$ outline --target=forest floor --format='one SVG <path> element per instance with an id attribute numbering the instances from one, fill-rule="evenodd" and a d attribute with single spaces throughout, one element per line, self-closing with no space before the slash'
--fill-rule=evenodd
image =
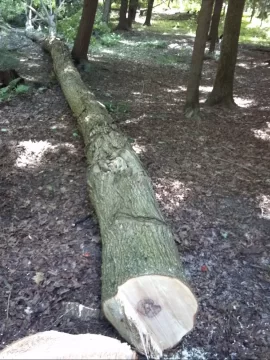
<path id="1" fill-rule="evenodd" d="M 219 359 L 269 359 L 270 337 L 270 135 L 269 83 L 270 69 L 263 63 L 268 54 L 240 47 L 235 84 L 235 98 L 239 107 L 233 110 L 202 107 L 202 121 L 187 120 L 182 116 L 193 37 L 136 31 L 124 35 L 121 43 L 113 47 L 93 52 L 89 69 L 82 76 L 100 101 L 105 103 L 115 121 L 132 142 L 152 180 L 158 201 L 175 234 L 175 238 L 189 281 L 197 296 L 200 306 L 195 328 L 176 349 L 165 355 L 166 359 L 200 360 Z M 87 193 L 84 147 L 74 119 L 58 84 L 53 79 L 50 58 L 34 44 L 25 39 L 17 53 L 21 61 L 20 74 L 31 82 L 37 82 L 33 91 L 0 104 L 0 328 L 1 348 L 12 341 L 36 332 L 53 329 L 73 333 L 97 333 L 118 337 L 117 333 L 104 318 L 98 316 L 100 308 L 100 289 L 101 247 L 98 226 L 94 216 L 74 227 L 73 223 L 92 212 Z M 216 60 L 207 60 L 204 66 L 201 93 L 202 103 L 211 88 L 217 66 Z M 92 309 L 88 318 L 82 319 L 71 314 L 67 306 L 67 302 L 76 302 Z M 87 244 L 91 256 L 84 256 L 83 249 Z M 144 42 L 149 45 L 137 45 Z"/>

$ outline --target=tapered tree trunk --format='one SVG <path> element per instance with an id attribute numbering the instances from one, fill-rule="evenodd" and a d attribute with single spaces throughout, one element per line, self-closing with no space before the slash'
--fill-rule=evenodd
<path id="1" fill-rule="evenodd" d="M 137 9 L 138 7 L 138 0 L 130 0 L 129 4 L 128 19 L 128 24 L 129 28 L 132 28 L 132 23 L 135 21 Z"/>
<path id="2" fill-rule="evenodd" d="M 153 8 L 154 0 L 148 0 L 148 6 L 147 10 L 146 19 L 144 25 L 147 26 L 151 26 L 151 22 L 152 12 Z"/>
<path id="3" fill-rule="evenodd" d="M 206 43 L 207 40 L 213 4 L 214 0 L 202 0 L 202 4 L 201 9 L 199 15 L 198 23 L 192 56 L 191 65 L 188 83 L 187 87 L 187 91 L 185 107 L 185 116 L 188 118 L 195 117 L 199 117 L 199 86 L 200 82 Z"/>
<path id="4" fill-rule="evenodd" d="M 118 26 L 117 24 L 116 30 L 129 30 L 128 22 L 127 17 L 128 4 L 128 0 L 121 0 L 120 14 L 119 21 Z"/>
<path id="5" fill-rule="evenodd" d="M 210 44 L 209 51 L 210 53 L 214 52 L 217 40 L 218 40 L 218 31 L 221 13 L 223 4 L 223 0 L 215 0 L 214 12 L 213 12 L 210 29 L 209 36 L 210 40 Z"/>
<path id="6" fill-rule="evenodd" d="M 73 59 L 77 62 L 87 61 L 87 56 L 92 32 L 96 13 L 98 2 L 98 0 L 84 0 L 82 14 L 77 34 L 72 51 L 72 55 Z"/>
<path id="7" fill-rule="evenodd" d="M 224 29 L 224 34 L 221 48 L 221 52 L 216 76 L 213 89 L 206 102 L 207 104 L 212 105 L 222 103 L 226 106 L 230 107 L 235 105 L 233 98 L 233 88 L 235 68 L 237 59 L 237 55 L 242 16 L 245 3 L 245 0 L 229 0 Z"/>
<path id="8" fill-rule="evenodd" d="M 109 21 L 111 8 L 111 4 L 112 0 L 105 0 L 103 10 L 102 21 L 106 23 L 110 22 Z"/>
<path id="9" fill-rule="evenodd" d="M 149 358 L 160 358 L 164 350 L 172 348 L 193 328 L 197 307 L 196 299 L 188 286 L 170 227 L 166 223 L 157 204 L 150 180 L 126 137 L 121 134 L 103 105 L 97 101 L 87 85 L 86 87 L 71 61 L 68 48 L 58 38 L 51 41 L 44 41 L 43 45 L 52 55 L 54 70 L 66 99 L 73 113 L 77 118 L 77 122 L 84 139 L 87 159 L 87 182 L 91 201 L 99 220 L 102 242 L 102 307 L 106 317 L 126 340 Z"/>

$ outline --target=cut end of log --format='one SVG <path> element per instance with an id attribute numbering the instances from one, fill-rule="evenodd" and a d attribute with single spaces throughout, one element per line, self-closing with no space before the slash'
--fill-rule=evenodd
<path id="1" fill-rule="evenodd" d="M 196 299 L 189 287 L 178 279 L 164 276 L 153 275 L 149 276 L 143 276 L 131 279 L 122 285 L 118 287 L 118 293 L 113 297 L 104 302 L 103 308 L 105 315 L 109 320 L 126 340 L 136 347 L 139 352 L 151 358 L 160 358 L 164 351 L 172 348 L 179 343 L 184 336 L 191 331 L 194 325 L 194 321 L 198 306 Z"/>
<path id="2" fill-rule="evenodd" d="M 46 331 L 29 336 L 13 343 L 0 352 L 0 359 L 116 359 L 137 360 L 137 354 L 132 350 L 128 344 L 122 343 L 119 340 L 100 335 L 88 334 L 73 335 L 54 331 Z"/>

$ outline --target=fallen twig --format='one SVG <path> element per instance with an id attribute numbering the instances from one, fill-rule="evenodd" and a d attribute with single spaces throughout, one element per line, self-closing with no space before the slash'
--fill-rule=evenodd
<path id="1" fill-rule="evenodd" d="M 7 308 L 6 312 L 7 312 L 6 316 L 6 320 L 8 320 L 9 316 L 10 301 L 12 290 L 13 287 L 11 287 L 8 298 Z"/>
<path id="2" fill-rule="evenodd" d="M 221 158 L 217 157 L 207 154 L 206 155 L 216 160 L 220 160 L 221 161 L 226 162 L 233 165 L 238 166 L 238 167 L 250 172 L 255 175 L 258 175 L 257 172 L 253 171 L 252 169 L 241 164 L 237 163 L 236 162 Z"/>

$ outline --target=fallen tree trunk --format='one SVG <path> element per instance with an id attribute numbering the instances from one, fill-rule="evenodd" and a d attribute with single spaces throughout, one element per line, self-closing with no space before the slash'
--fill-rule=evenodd
<path id="1" fill-rule="evenodd" d="M 187 285 L 171 230 L 165 222 L 157 204 L 150 180 L 126 137 L 119 133 L 110 116 L 103 105 L 97 101 L 95 97 L 82 81 L 71 60 L 68 48 L 59 39 L 43 43 L 52 55 L 54 69 L 64 94 L 78 122 L 85 143 L 88 167 L 87 176 L 90 198 L 99 220 L 102 240 L 102 305 L 105 316 L 126 340 L 135 346 L 138 351 L 152 358 L 159 358 L 164 350 L 174 347 L 193 327 L 197 306 L 196 299 Z"/>

